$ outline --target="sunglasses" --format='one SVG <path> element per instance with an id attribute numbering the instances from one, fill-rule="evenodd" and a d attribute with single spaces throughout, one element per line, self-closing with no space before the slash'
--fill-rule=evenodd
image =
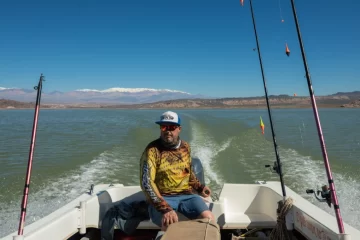
<path id="1" fill-rule="evenodd" d="M 180 126 L 174 125 L 160 125 L 160 127 L 161 131 L 165 132 L 166 131 L 173 131 L 179 127 Z"/>

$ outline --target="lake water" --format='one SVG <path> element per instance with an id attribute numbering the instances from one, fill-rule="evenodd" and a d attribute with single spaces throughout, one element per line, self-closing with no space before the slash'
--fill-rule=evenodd
<path id="1" fill-rule="evenodd" d="M 159 136 L 159 127 L 153 123 L 164 110 L 133 110 L 85 109 L 45 110 L 40 111 L 31 182 L 26 225 L 43 217 L 77 197 L 89 188 L 91 184 L 108 183 L 139 184 L 139 159 L 143 150 L 148 143 Z M 257 180 L 278 181 L 279 177 L 263 166 L 276 161 L 268 117 L 266 110 L 230 109 L 232 110 L 178 110 L 183 122 L 182 138 L 191 144 L 193 156 L 199 157 L 202 161 L 205 171 L 206 182 L 215 192 L 219 191 L 223 183 L 253 183 Z M 306 188 L 317 188 L 327 183 L 323 160 L 313 114 L 311 109 L 276 109 L 272 111 L 275 131 L 284 173 L 285 184 L 316 205 L 333 215 L 334 211 L 324 203 L 316 202 L 312 196 L 305 193 Z M 360 178 L 360 109 L 320 109 L 319 112 L 342 215 L 345 222 L 360 229 L 360 209 L 358 205 L 360 194 L 359 182 Z M 8 234 L 18 228 L 20 209 L 28 158 L 34 110 L 1 110 L 0 118 L 0 237 Z M 259 122 L 260 115 L 265 123 L 265 136 L 260 133 Z"/>

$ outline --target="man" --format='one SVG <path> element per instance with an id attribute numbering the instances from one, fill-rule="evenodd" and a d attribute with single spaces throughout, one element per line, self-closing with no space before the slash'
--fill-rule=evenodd
<path id="1" fill-rule="evenodd" d="M 165 231 L 169 224 L 179 221 L 176 211 L 181 213 L 189 219 L 206 218 L 214 219 L 213 215 L 199 194 L 204 197 L 210 196 L 211 192 L 209 188 L 201 184 L 192 171 L 191 166 L 191 150 L 188 143 L 180 139 L 179 135 L 181 131 L 181 122 L 179 117 L 175 112 L 167 111 L 162 114 L 160 118 L 156 123 L 160 125 L 160 138 L 153 141 L 145 148 L 140 161 L 140 184 L 142 189 L 146 196 L 147 200 L 151 203 L 149 207 L 149 213 L 151 220 Z M 195 190 L 198 194 L 193 194 Z"/>

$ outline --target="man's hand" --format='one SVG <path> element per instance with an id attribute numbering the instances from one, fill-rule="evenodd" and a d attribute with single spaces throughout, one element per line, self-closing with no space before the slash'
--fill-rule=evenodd
<path id="1" fill-rule="evenodd" d="M 163 213 L 162 222 L 162 229 L 166 229 L 169 225 L 173 223 L 178 222 L 178 218 L 177 213 L 173 210 L 169 212 L 168 212 L 164 214 Z"/>
<path id="2" fill-rule="evenodd" d="M 205 186 L 203 189 L 203 190 L 200 194 L 201 196 L 206 198 L 210 196 L 211 195 L 211 191 L 209 187 Z"/>

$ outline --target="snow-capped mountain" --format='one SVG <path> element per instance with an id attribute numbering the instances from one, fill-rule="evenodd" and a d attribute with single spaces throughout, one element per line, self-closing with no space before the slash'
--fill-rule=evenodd
<path id="1" fill-rule="evenodd" d="M 185 92 L 176 90 L 164 89 L 140 88 L 116 88 L 118 87 L 101 90 L 93 89 L 82 89 L 66 92 L 55 91 L 47 92 L 43 89 L 42 98 L 42 102 L 47 103 L 104 103 L 117 104 L 148 103 L 152 102 L 176 99 L 195 98 L 202 98 L 202 95 L 195 95 Z M 16 88 L 8 88 L 0 87 L 0 98 L 26 102 L 32 102 L 36 100 L 36 90 L 31 90 Z"/>
<path id="2" fill-rule="evenodd" d="M 130 93 L 149 92 L 168 92 L 181 93 L 190 95 L 190 93 L 175 90 L 165 89 L 160 89 L 142 88 L 111 88 L 103 90 L 89 89 L 79 89 L 74 91 L 89 92 L 95 92 L 110 93 L 119 92 L 125 93 Z"/>

